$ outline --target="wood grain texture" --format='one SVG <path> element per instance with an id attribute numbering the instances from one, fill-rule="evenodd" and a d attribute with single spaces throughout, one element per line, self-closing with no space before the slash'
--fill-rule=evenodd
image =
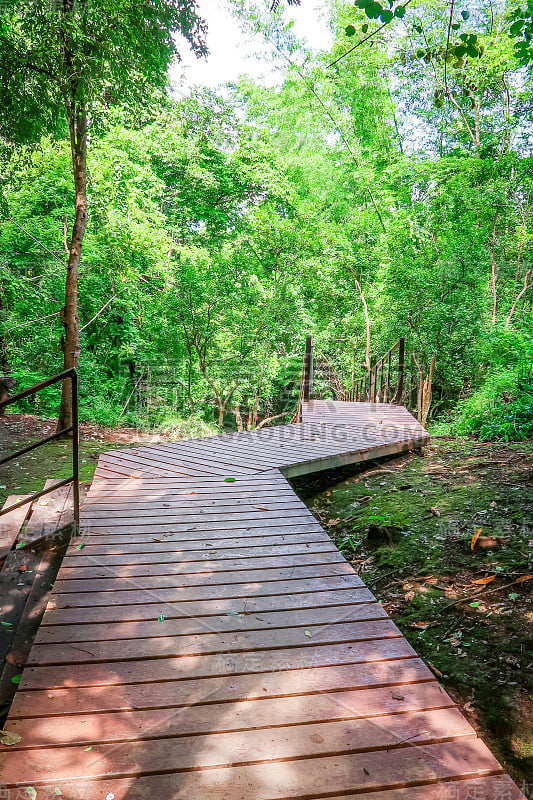
<path id="1" fill-rule="evenodd" d="M 359 578 L 288 484 L 287 477 L 420 447 L 428 435 L 404 408 L 381 405 L 312 401 L 304 405 L 302 424 L 168 444 L 156 444 L 103 454 L 82 515 L 82 534 L 68 549 L 5 727 L 22 737 L 13 748 L 0 747 L 0 785 L 22 791 L 30 784 L 41 795 L 83 796 L 89 800 L 143 800 L 154 797 L 184 800 L 346 800 L 360 795 L 371 800 L 465 800 L 474 791 L 485 800 L 521 800 L 521 794 Z"/>

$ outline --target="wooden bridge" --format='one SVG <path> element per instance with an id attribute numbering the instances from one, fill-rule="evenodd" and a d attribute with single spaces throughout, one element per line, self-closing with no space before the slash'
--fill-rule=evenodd
<path id="1" fill-rule="evenodd" d="M 287 482 L 286 478 L 418 448 L 428 441 L 426 432 L 403 407 L 361 402 L 303 401 L 299 424 L 110 452 L 102 455 L 82 516 L 81 537 L 71 542 L 5 727 L 22 738 L 14 747 L 0 747 L 0 786 L 14 797 L 67 797 L 94 800 L 345 800 L 361 795 L 371 800 L 518 800 L 522 795 Z"/>

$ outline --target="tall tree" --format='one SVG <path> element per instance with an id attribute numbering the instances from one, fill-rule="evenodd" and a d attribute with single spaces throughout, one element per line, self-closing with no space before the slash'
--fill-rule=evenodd
<path id="1" fill-rule="evenodd" d="M 168 67 L 173 57 L 179 56 L 175 37 L 181 33 L 198 56 L 205 53 L 205 24 L 197 13 L 196 0 L 100 0 L 96 3 L 85 0 L 16 0 L 2 7 L 0 18 L 0 137 L 7 141 L 37 142 L 42 134 L 60 132 L 67 125 L 69 134 L 75 195 L 75 214 L 69 249 L 65 285 L 65 301 L 60 316 L 64 331 L 62 342 L 64 370 L 77 366 L 80 349 L 77 291 L 83 239 L 87 225 L 87 157 L 90 124 L 104 106 L 121 103 L 135 104 L 166 85 Z M 57 430 L 70 426 L 72 419 L 72 400 L 68 381 L 64 382 Z"/>

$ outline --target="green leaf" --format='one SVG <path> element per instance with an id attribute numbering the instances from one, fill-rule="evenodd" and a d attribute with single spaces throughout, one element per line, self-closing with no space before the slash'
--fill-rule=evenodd
<path id="1" fill-rule="evenodd" d="M 512 24 L 509 30 L 511 36 L 515 36 L 519 34 L 524 24 L 524 20 L 520 19 L 518 20 Z"/>
<path id="2" fill-rule="evenodd" d="M 477 48 L 470 44 L 468 44 L 467 50 L 467 54 L 472 58 L 476 58 L 479 54 Z"/>
<path id="3" fill-rule="evenodd" d="M 481 601 L 479 600 L 477 600 L 471 603 L 470 602 L 470 607 L 475 608 L 479 607 L 481 603 Z"/>
<path id="4" fill-rule="evenodd" d="M 226 483 L 227 482 L 235 482 L 236 480 L 236 479 L 232 477 L 228 477 L 224 479 Z"/>
<path id="5" fill-rule="evenodd" d="M 462 12 L 461 10 L 461 15 L 463 19 L 463 20 L 467 20 L 469 17 L 469 13 L 467 10 L 463 10 Z"/>
<path id="6" fill-rule="evenodd" d="M 400 5 L 401 6 L 397 6 L 394 12 L 394 15 L 399 18 L 403 18 L 406 12 L 406 11 L 405 7 Z"/>
<path id="7" fill-rule="evenodd" d="M 15 684 L 19 684 L 21 680 L 22 676 L 22 674 L 18 674 L 20 675 L 15 675 L 11 680 L 11 682 Z"/>
<path id="8" fill-rule="evenodd" d="M 30 786 L 26 788 L 26 793 L 30 799 L 31 800 L 36 800 L 37 796 L 37 792 L 35 788 Z"/>
<path id="9" fill-rule="evenodd" d="M 92 750 L 92 746 L 87 746 L 89 747 L 84 748 L 84 752 L 87 752 Z"/>
<path id="10" fill-rule="evenodd" d="M 161 622 L 163 622 L 165 619 L 165 617 L 163 613 L 161 613 L 158 617 L 158 621 Z"/>
<path id="11" fill-rule="evenodd" d="M 354 35 L 355 35 L 356 31 L 355 27 L 352 25 L 348 25 L 345 29 L 345 34 L 350 37 Z"/>
<path id="12" fill-rule="evenodd" d="M 467 50 L 467 48 L 463 45 L 459 45 L 454 49 L 455 57 L 460 58 L 466 54 Z"/>
<path id="13" fill-rule="evenodd" d="M 372 2 L 365 10 L 365 12 L 368 17 L 372 19 L 377 19 L 381 14 L 383 10 L 382 6 L 376 2 Z"/>
<path id="14" fill-rule="evenodd" d="M 369 25 L 366 23 L 364 23 L 361 29 L 363 33 L 367 33 L 369 28 Z"/>
<path id="15" fill-rule="evenodd" d="M 383 23 L 387 24 L 388 23 L 392 20 L 394 16 L 393 12 L 387 9 L 381 13 L 380 17 Z"/>
<path id="16" fill-rule="evenodd" d="M 459 30 L 460 28 L 460 23 L 455 23 L 451 26 L 453 30 Z"/>
<path id="17" fill-rule="evenodd" d="M 79 550 L 83 549 L 85 547 L 85 543 L 83 542 L 78 545 L 76 545 L 76 549 Z"/>

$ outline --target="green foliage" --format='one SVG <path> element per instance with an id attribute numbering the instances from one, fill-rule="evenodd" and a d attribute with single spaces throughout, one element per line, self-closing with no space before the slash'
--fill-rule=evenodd
<path id="1" fill-rule="evenodd" d="M 346 30 L 353 22 L 353 7 L 335 6 L 336 40 L 330 53 L 302 59 L 287 68 L 282 86 L 264 87 L 245 79 L 224 95 L 197 91 L 176 103 L 162 96 L 156 81 L 144 84 L 146 103 L 132 114 L 133 95 L 117 93 L 117 103 L 94 96 L 88 164 L 89 217 L 79 278 L 81 416 L 87 420 L 173 430 L 210 430 L 273 417 L 284 421 L 295 407 L 305 333 L 313 331 L 317 349 L 328 358 L 346 386 L 364 376 L 365 314 L 356 279 L 368 308 L 371 360 L 380 356 L 402 335 L 406 336 L 409 365 L 407 387 L 414 386 L 436 355 L 432 410 L 437 419 L 479 434 L 483 425 L 514 414 L 513 436 L 527 436 L 527 402 L 511 410 L 529 350 L 533 293 L 531 287 L 533 158 L 530 151 L 532 95 L 528 71 L 519 69 L 501 9 L 495 26 L 478 10 L 467 19 L 459 6 L 448 43 L 448 21 L 437 4 L 410 8 L 414 19 L 399 53 L 375 36 L 330 68 L 331 60 L 344 51 Z M 61 369 L 59 309 L 64 295 L 65 231 L 73 220 L 69 145 L 60 129 L 50 129 L 34 148 L 0 142 L 0 366 L 23 386 Z M 275 20 L 255 10 L 250 24 L 272 36 L 284 58 L 299 57 L 297 40 Z M 58 396 L 53 391 L 27 410 L 55 414 Z M 479 46 L 479 55 L 447 59 L 449 46 Z M 317 392 L 330 392 L 327 382 L 317 375 Z M 369 24 L 366 4 L 359 9 L 365 25 Z M 407 6 L 389 6 L 399 18 Z"/>
<path id="2" fill-rule="evenodd" d="M 524 440 L 533 435 L 533 378 L 531 370 L 533 359 L 533 340 L 530 335 L 523 333 L 519 336 L 514 332 L 503 332 L 485 343 L 484 354 L 489 361 L 484 367 L 485 379 L 480 388 L 469 398 L 460 402 L 454 428 L 459 433 L 475 433 L 482 439 L 488 440 L 501 439 L 505 441 Z"/>

